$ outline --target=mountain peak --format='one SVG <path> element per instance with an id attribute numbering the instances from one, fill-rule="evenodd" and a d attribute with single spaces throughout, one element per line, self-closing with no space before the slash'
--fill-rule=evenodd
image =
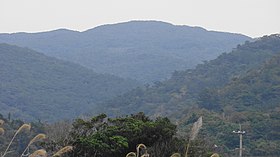
<path id="1" fill-rule="evenodd" d="M 135 79 L 145 83 L 149 83 L 166 79 L 171 76 L 173 70 L 180 70 L 192 68 L 204 60 L 213 59 L 225 51 L 229 51 L 238 44 L 252 39 L 243 35 L 228 33 L 208 31 L 203 28 L 186 26 L 182 25 L 178 26 L 166 22 L 150 20 L 152 21 L 132 21 L 114 24 L 100 26 L 83 32 L 79 32 L 63 29 L 48 32 L 40 33 L 20 34 L 6 35 L 0 34 L 0 42 L 4 42 L 18 45 L 24 47 L 29 47 L 50 56 L 74 62 L 90 68 L 99 73 L 109 73 L 121 77 Z"/>

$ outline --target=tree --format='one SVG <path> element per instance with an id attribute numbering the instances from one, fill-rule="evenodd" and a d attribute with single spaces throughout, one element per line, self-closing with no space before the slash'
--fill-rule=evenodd
<path id="1" fill-rule="evenodd" d="M 133 151 L 138 144 L 143 143 L 149 147 L 150 147 L 157 143 L 162 142 L 171 141 L 176 132 L 176 125 L 172 124 L 168 118 L 158 118 L 155 120 L 151 120 L 142 113 L 137 113 L 139 114 L 123 117 L 110 119 L 104 114 L 94 117 L 90 120 L 77 119 L 74 123 L 72 133 L 71 131 L 71 136 L 73 140 L 74 149 L 72 155 L 76 157 L 81 157 L 79 156 L 88 157 L 101 157 L 105 156 L 108 157 L 125 156 L 129 152 Z"/>

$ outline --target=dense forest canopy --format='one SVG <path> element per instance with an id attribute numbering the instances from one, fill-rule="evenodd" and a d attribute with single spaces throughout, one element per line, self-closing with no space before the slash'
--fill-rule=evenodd
<path id="1" fill-rule="evenodd" d="M 280 53 L 280 39 L 279 35 L 272 35 L 263 37 L 253 42 L 246 42 L 245 44 L 237 46 L 232 52 L 222 54 L 216 59 L 210 61 L 203 64 L 197 65 L 195 69 L 191 69 L 183 71 L 178 71 L 174 72 L 171 78 L 165 81 L 156 83 L 152 86 L 139 87 L 117 98 L 105 103 L 108 113 L 112 114 L 112 112 L 117 114 L 128 113 L 132 113 L 142 111 L 150 115 L 170 115 L 182 111 L 182 109 L 187 108 L 193 104 L 196 104 L 197 100 L 201 95 L 204 90 L 209 90 L 222 87 L 232 80 L 246 75 L 247 71 L 260 68 L 263 64 L 274 56 Z M 108 108 L 113 108 L 110 110 L 108 112 Z"/>
<path id="2" fill-rule="evenodd" d="M 243 142 L 247 144 L 245 154 L 249 154 L 259 156 L 279 155 L 280 145 L 279 141 L 280 123 L 278 114 L 280 116 L 279 103 L 280 96 L 279 87 L 280 67 L 279 63 L 280 47 L 280 36 L 276 34 L 277 35 L 265 36 L 253 42 L 247 42 L 243 45 L 240 45 L 230 53 L 221 55 L 216 59 L 197 66 L 195 69 L 183 71 L 176 71 L 170 79 L 163 82 L 159 82 L 152 86 L 139 87 L 104 104 L 107 108 L 104 112 L 116 115 L 131 113 L 142 111 L 154 117 L 161 115 L 169 116 L 179 124 L 179 134 L 185 134 L 189 125 L 196 119 L 202 115 L 205 119 L 203 129 L 200 134 L 209 140 L 219 144 L 219 147 L 224 153 L 234 155 L 232 150 L 239 145 L 238 137 L 231 132 L 239 128 L 240 123 L 247 132 Z M 113 109 L 108 111 L 108 107 Z"/>

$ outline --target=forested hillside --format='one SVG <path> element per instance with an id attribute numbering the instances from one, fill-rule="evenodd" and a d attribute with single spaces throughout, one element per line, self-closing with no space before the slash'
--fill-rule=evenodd
<path id="1" fill-rule="evenodd" d="M 279 35 L 272 35 L 263 37 L 253 42 L 248 42 L 243 45 L 240 45 L 231 52 L 222 54 L 218 58 L 197 66 L 195 67 L 197 68 L 184 71 L 176 71 L 169 80 L 162 82 L 158 82 L 152 86 L 140 87 L 106 103 L 115 114 L 128 113 L 142 111 L 150 115 L 170 115 L 176 113 L 184 108 L 189 107 L 196 103 L 199 96 L 203 94 L 204 90 L 221 87 L 228 83 L 233 79 L 243 76 L 248 70 L 258 68 L 273 56 L 280 53 L 280 39 Z"/>
<path id="2" fill-rule="evenodd" d="M 280 93 L 279 89 L 280 79 L 280 35 L 263 36 L 254 42 L 249 42 L 239 46 L 231 52 L 227 54 L 223 54 L 216 59 L 197 66 L 195 69 L 174 73 L 171 79 L 164 82 L 159 82 L 154 85 L 136 89 L 107 103 L 107 108 L 112 107 L 111 111 L 105 110 L 112 114 L 124 114 L 142 111 L 154 116 L 163 115 L 168 116 L 176 120 L 179 127 L 179 135 L 186 136 L 190 131 L 190 125 L 202 116 L 204 120 L 202 129 L 199 137 L 209 142 L 218 145 L 217 150 L 222 154 L 232 156 L 236 154 L 235 148 L 239 146 L 239 137 L 231 132 L 234 130 L 238 130 L 241 123 L 242 129 L 247 132 L 244 136 L 245 155 L 264 156 L 280 156 L 280 142 L 279 136 L 280 128 L 280 121 L 279 117 L 280 113 Z"/>
<path id="3" fill-rule="evenodd" d="M 78 65 L 46 56 L 30 49 L 4 44 L 0 44 L 0 101 L 1 113 L 6 115 L 10 112 L 13 118 L 20 118 L 24 120 L 29 119 L 39 119 L 43 121 L 49 121 L 68 118 L 73 118 L 93 108 L 96 103 L 113 97 L 129 90 L 137 86 L 139 84 L 135 81 L 122 79 L 114 76 L 102 74 L 97 74 L 90 70 Z"/>
<path id="4" fill-rule="evenodd" d="M 248 72 L 244 76 L 233 80 L 225 86 L 219 89 L 205 90 L 200 96 L 198 100 L 198 104 L 200 108 L 204 108 L 209 110 L 213 110 L 220 114 L 219 118 L 216 118 L 216 122 L 210 122 L 211 126 L 206 126 L 205 131 L 209 136 L 214 137 L 224 144 L 225 148 L 236 147 L 238 144 L 238 140 L 234 141 L 234 136 L 226 136 L 222 134 L 217 134 L 217 132 L 224 132 L 230 128 L 235 129 L 231 126 L 238 123 L 243 125 L 243 129 L 248 132 L 245 136 L 246 152 L 255 155 L 260 155 L 264 156 L 273 155 L 280 155 L 280 115 L 280 56 L 278 55 L 265 63 L 261 68 L 255 69 Z M 220 129 L 213 132 L 213 126 Z"/>
<path id="5" fill-rule="evenodd" d="M 220 110 L 226 107 L 232 107 L 236 111 L 266 111 L 273 110 L 278 107 L 280 107 L 280 55 L 279 55 L 266 62 L 266 63 L 263 67 L 247 72 L 245 76 L 240 78 L 236 78 L 232 80 L 229 84 L 220 89 L 212 90 L 206 90 L 202 92 L 199 98 L 199 105 L 206 108 Z"/>
<path id="6" fill-rule="evenodd" d="M 82 32 L 78 32 L 62 29 L 48 32 L 36 33 L 28 33 L 0 34 L 0 42 L 8 43 L 30 48 L 54 57 L 78 63 L 92 69 L 98 73 L 107 73 L 126 78 L 132 78 L 147 83 L 166 79 L 170 77 L 172 72 L 176 70 L 183 70 L 193 68 L 202 61 L 216 58 L 219 54 L 229 51 L 238 44 L 244 43 L 247 40 L 252 40 L 249 37 L 238 34 L 209 31 L 199 27 L 177 26 L 165 22 L 149 21 L 133 21 L 123 23 L 101 26 Z"/>

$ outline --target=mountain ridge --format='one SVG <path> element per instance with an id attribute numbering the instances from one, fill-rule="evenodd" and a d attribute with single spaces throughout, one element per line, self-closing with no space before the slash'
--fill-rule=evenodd
<path id="1" fill-rule="evenodd" d="M 40 119 L 44 121 L 53 121 L 59 119 L 73 118 L 80 115 L 93 107 L 98 102 L 114 97 L 139 85 L 136 81 L 123 79 L 118 77 L 106 74 L 99 74 L 95 73 L 90 69 L 85 68 L 79 65 L 69 62 L 59 60 L 52 57 L 48 57 L 31 49 L 14 46 L 6 44 L 0 44 L 0 81 L 0 106 L 5 111 L 5 115 L 9 113 L 15 118 L 20 118 L 26 120 L 31 120 Z"/>
<path id="2" fill-rule="evenodd" d="M 151 83 L 155 81 L 166 80 L 174 70 L 182 70 L 191 68 L 205 60 L 213 59 L 223 52 L 229 51 L 236 45 L 252 39 L 249 37 L 239 34 L 208 31 L 200 27 L 180 26 L 173 25 L 165 22 L 151 21 L 132 21 L 122 23 L 99 26 L 82 32 L 71 31 L 63 29 L 40 33 L 0 34 L 0 42 L 3 42 L 31 48 L 37 51 L 42 52 L 46 55 L 77 63 L 93 70 L 98 73 L 109 73 L 120 77 L 136 79 L 144 83 Z"/>
<path id="3" fill-rule="evenodd" d="M 118 113 L 120 114 L 125 113 L 144 112 L 149 115 L 160 115 L 171 116 L 182 112 L 182 108 L 188 108 L 189 105 L 192 106 L 197 103 L 197 99 L 205 90 L 213 88 L 213 89 L 222 87 L 228 83 L 233 79 L 244 76 L 248 70 L 259 68 L 266 61 L 275 55 L 280 53 L 280 38 L 276 35 L 269 36 L 265 36 L 262 38 L 253 42 L 247 42 L 244 44 L 239 46 L 230 53 L 224 53 L 214 60 L 197 65 L 195 69 L 190 69 L 183 71 L 175 71 L 170 79 L 162 82 L 158 82 L 153 86 L 140 87 L 122 95 L 117 98 L 107 102 L 108 107 L 112 109 L 112 113 Z M 208 96 L 206 100 L 208 100 Z"/>

